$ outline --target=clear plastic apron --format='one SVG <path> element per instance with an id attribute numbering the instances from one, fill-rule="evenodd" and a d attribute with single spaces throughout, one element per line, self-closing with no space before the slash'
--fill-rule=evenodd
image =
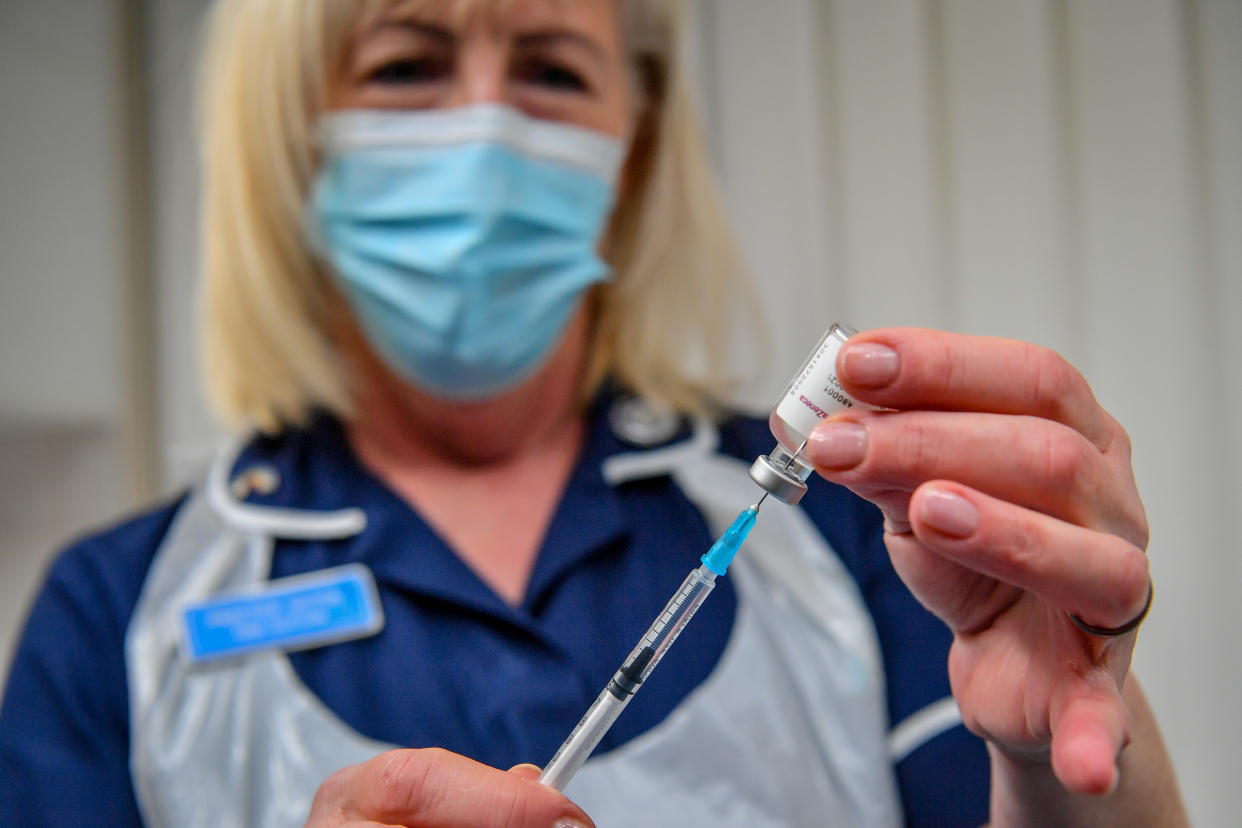
<path id="1" fill-rule="evenodd" d="M 852 578 L 800 509 L 768 502 L 740 557 L 729 570 L 740 600 L 733 633 L 715 670 L 659 726 L 586 764 L 565 791 L 603 828 L 893 826 L 902 819 L 887 742 L 883 679 L 874 629 Z M 268 579 L 274 537 L 346 537 L 362 529 L 360 511 L 321 513 L 254 507 L 231 500 L 224 477 L 233 457 L 227 453 L 182 507 L 148 573 L 125 640 L 131 711 L 131 772 L 143 819 L 150 828 L 301 827 L 317 787 L 332 772 L 393 747 L 364 737 L 346 725 L 301 682 L 283 651 L 266 652 L 224 663 L 191 666 L 181 657 L 178 630 L 181 610 L 215 595 Z M 714 453 L 714 432 L 702 425 L 689 445 L 611 458 L 604 471 L 611 482 L 669 472 L 718 533 L 757 495 L 742 463 Z"/>

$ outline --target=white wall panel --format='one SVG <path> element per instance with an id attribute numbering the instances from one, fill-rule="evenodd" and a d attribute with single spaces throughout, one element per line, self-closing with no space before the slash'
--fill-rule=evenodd
<path id="1" fill-rule="evenodd" d="M 193 130 L 194 82 L 198 49 L 208 0 L 161 0 L 147 3 L 147 58 L 153 80 L 151 118 L 154 137 L 154 182 L 152 219 L 155 226 L 153 258 L 157 275 L 156 309 L 162 346 L 157 367 L 158 406 L 161 413 L 162 478 L 166 487 L 190 483 L 201 473 L 220 437 L 205 400 L 198 356 L 198 148 Z"/>
<path id="2" fill-rule="evenodd" d="M 1195 117 L 1201 118 L 1202 155 L 1198 169 L 1204 198 L 1203 221 L 1207 268 L 1211 282 L 1214 364 L 1216 375 L 1210 381 L 1222 391 L 1222 429 L 1213 437 L 1226 448 L 1222 455 L 1227 461 L 1217 481 L 1230 498 L 1224 513 L 1242 516 L 1242 426 L 1242 308 L 1242 3 L 1237 0 L 1199 0 L 1191 5 L 1190 34 L 1199 51 L 1194 56 L 1197 76 L 1201 84 Z M 1238 577 L 1230 580 L 1235 590 L 1242 589 L 1242 565 L 1231 555 Z M 1242 686 L 1242 666 L 1234 674 L 1233 686 Z"/>
<path id="3" fill-rule="evenodd" d="M 0 3 L 0 669 L 0 686 L 7 674 L 13 638 L 24 622 L 29 600 L 54 552 L 86 526 L 118 514 L 133 496 L 132 461 L 123 453 L 122 422 L 129 408 L 125 389 L 127 374 L 122 365 L 127 233 L 124 127 L 125 95 L 120 85 L 122 29 L 118 3 L 47 0 L 37 3 Z"/>
<path id="4" fill-rule="evenodd" d="M 1236 632 L 1242 628 L 1242 608 L 1237 597 L 1242 588 L 1237 519 L 1242 513 L 1242 343 L 1242 2 L 1235 0 L 1200 0 L 1188 4 L 1189 43 L 1195 50 L 1190 56 L 1198 84 L 1194 117 L 1201 136 L 1197 171 L 1203 205 L 1199 214 L 1210 305 L 1194 332 L 1204 338 L 1210 362 L 1196 413 L 1182 421 L 1191 429 L 1202 427 L 1198 409 L 1208 411 L 1206 434 L 1208 457 L 1191 484 L 1193 497 L 1207 498 L 1214 511 L 1206 518 L 1215 531 L 1207 547 L 1181 551 L 1191 600 L 1206 603 L 1212 610 L 1191 619 L 1182 631 L 1193 645 L 1192 655 L 1183 662 L 1191 672 L 1186 684 L 1207 686 L 1189 704 L 1208 702 L 1195 735 L 1173 733 L 1180 757 L 1201 756 L 1192 766 L 1188 758 L 1182 763 L 1196 773 L 1204 763 L 1204 778 L 1184 779 L 1182 783 L 1204 826 L 1236 820 L 1236 746 L 1242 742 L 1242 715 L 1237 708 L 1238 688 L 1242 686 L 1242 649 Z M 1190 625 L 1207 622 L 1223 632 L 1204 636 L 1204 628 Z M 1211 669 L 1200 673 L 1191 662 L 1196 660 Z M 1181 612 L 1181 605 L 1171 604 L 1171 612 Z"/>
<path id="5" fill-rule="evenodd" d="M 951 299 L 955 292 L 946 268 L 942 168 L 937 162 L 943 150 L 943 137 L 933 104 L 936 99 L 934 59 L 936 45 L 930 36 L 929 4 L 918 0 L 877 0 L 873 2 L 834 0 L 821 4 L 826 36 L 819 50 L 835 143 L 825 147 L 835 179 L 833 192 L 841 249 L 835 258 L 849 303 L 846 321 L 863 328 L 889 324 L 949 325 L 954 316 Z M 784 107 L 802 107 L 785 95 L 779 99 Z M 804 176 L 802 186 L 814 186 L 814 178 Z"/>
<path id="6" fill-rule="evenodd" d="M 121 95 L 114 82 L 120 77 L 116 16 L 112 3 L 49 0 L 41 3 L 16 3 L 0 9 L 0 242 L 0 425 L 57 422 L 72 426 L 114 424 L 118 416 L 122 375 L 118 367 L 120 269 L 124 255 Z"/>
<path id="7" fill-rule="evenodd" d="M 1072 360 L 1081 356 L 1081 283 L 1069 253 L 1067 225 L 1075 214 L 1066 208 L 1067 151 L 1059 126 L 1061 79 L 1056 38 L 1059 33 L 1052 4 L 1037 0 L 944 0 L 939 21 L 947 160 L 949 266 L 956 284 L 958 329 L 968 332 L 1009 336 L 1055 347 Z"/>
<path id="8" fill-rule="evenodd" d="M 825 267 L 832 244 L 824 182 L 821 98 L 816 63 L 818 46 L 813 0 L 793 0 L 762 4 L 741 0 L 728 0 L 701 5 L 702 22 L 711 32 L 711 53 L 717 59 L 705 89 L 710 96 L 708 124 L 715 126 L 712 138 L 729 213 L 738 226 L 756 230 L 741 236 L 744 251 L 763 289 L 767 317 L 777 352 L 809 351 L 828 324 L 835 298 L 834 282 Z M 761 383 L 757 399 L 765 403 L 779 393 L 788 377 L 772 376 Z M 789 94 L 807 104 L 791 112 L 784 100 Z"/>

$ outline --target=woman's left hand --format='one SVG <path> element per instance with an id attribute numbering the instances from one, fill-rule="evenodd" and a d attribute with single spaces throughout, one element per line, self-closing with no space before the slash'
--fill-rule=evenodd
<path id="1" fill-rule="evenodd" d="M 843 386 L 858 399 L 890 410 L 874 412 L 849 411 L 819 426 L 806 451 L 820 473 L 879 505 L 885 515 L 885 541 L 897 571 L 919 600 L 949 625 L 955 635 L 949 659 L 950 683 L 967 727 L 1016 761 L 1050 762 L 1057 777 L 1072 792 L 1102 794 L 1116 785 L 1118 756 L 1129 739 L 1130 720 L 1121 691 L 1131 660 L 1136 633 L 1110 638 L 1088 635 L 1069 621 L 1068 612 L 1097 627 L 1116 628 L 1141 614 L 1148 599 L 1147 523 L 1132 473 L 1128 435 L 1101 407 L 1082 376 L 1055 352 L 1023 343 L 913 329 L 885 329 L 858 334 L 845 345 L 836 363 Z"/>

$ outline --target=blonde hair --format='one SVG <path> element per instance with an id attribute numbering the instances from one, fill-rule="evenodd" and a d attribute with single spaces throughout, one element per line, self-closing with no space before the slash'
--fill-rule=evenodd
<path id="1" fill-rule="evenodd" d="M 303 238 L 305 202 L 316 169 L 312 133 L 349 37 L 362 16 L 391 0 L 217 0 L 210 16 L 200 82 L 203 153 L 202 247 L 205 372 L 209 399 L 228 424 L 276 432 L 320 407 L 347 419 L 353 411 L 350 384 L 329 323 L 336 293 Z M 727 229 L 674 51 L 677 25 L 669 0 L 620 0 L 626 4 L 624 34 L 644 107 L 629 161 L 628 187 L 612 218 L 603 248 L 616 273 L 613 280 L 595 288 L 592 340 L 578 391 L 584 401 L 607 379 L 656 403 L 689 413 L 708 413 L 737 383 L 729 351 L 729 333 L 742 317 L 734 300 L 750 289 Z"/>

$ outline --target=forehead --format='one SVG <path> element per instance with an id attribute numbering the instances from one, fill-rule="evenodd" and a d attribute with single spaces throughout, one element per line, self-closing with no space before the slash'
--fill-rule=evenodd
<path id="1" fill-rule="evenodd" d="M 617 7 L 622 0 L 371 0 L 360 16 L 360 28 L 365 31 L 383 23 L 414 19 L 456 30 L 480 23 L 504 30 L 519 30 L 555 25 L 560 27 L 583 28 L 600 35 L 619 34 Z"/>

